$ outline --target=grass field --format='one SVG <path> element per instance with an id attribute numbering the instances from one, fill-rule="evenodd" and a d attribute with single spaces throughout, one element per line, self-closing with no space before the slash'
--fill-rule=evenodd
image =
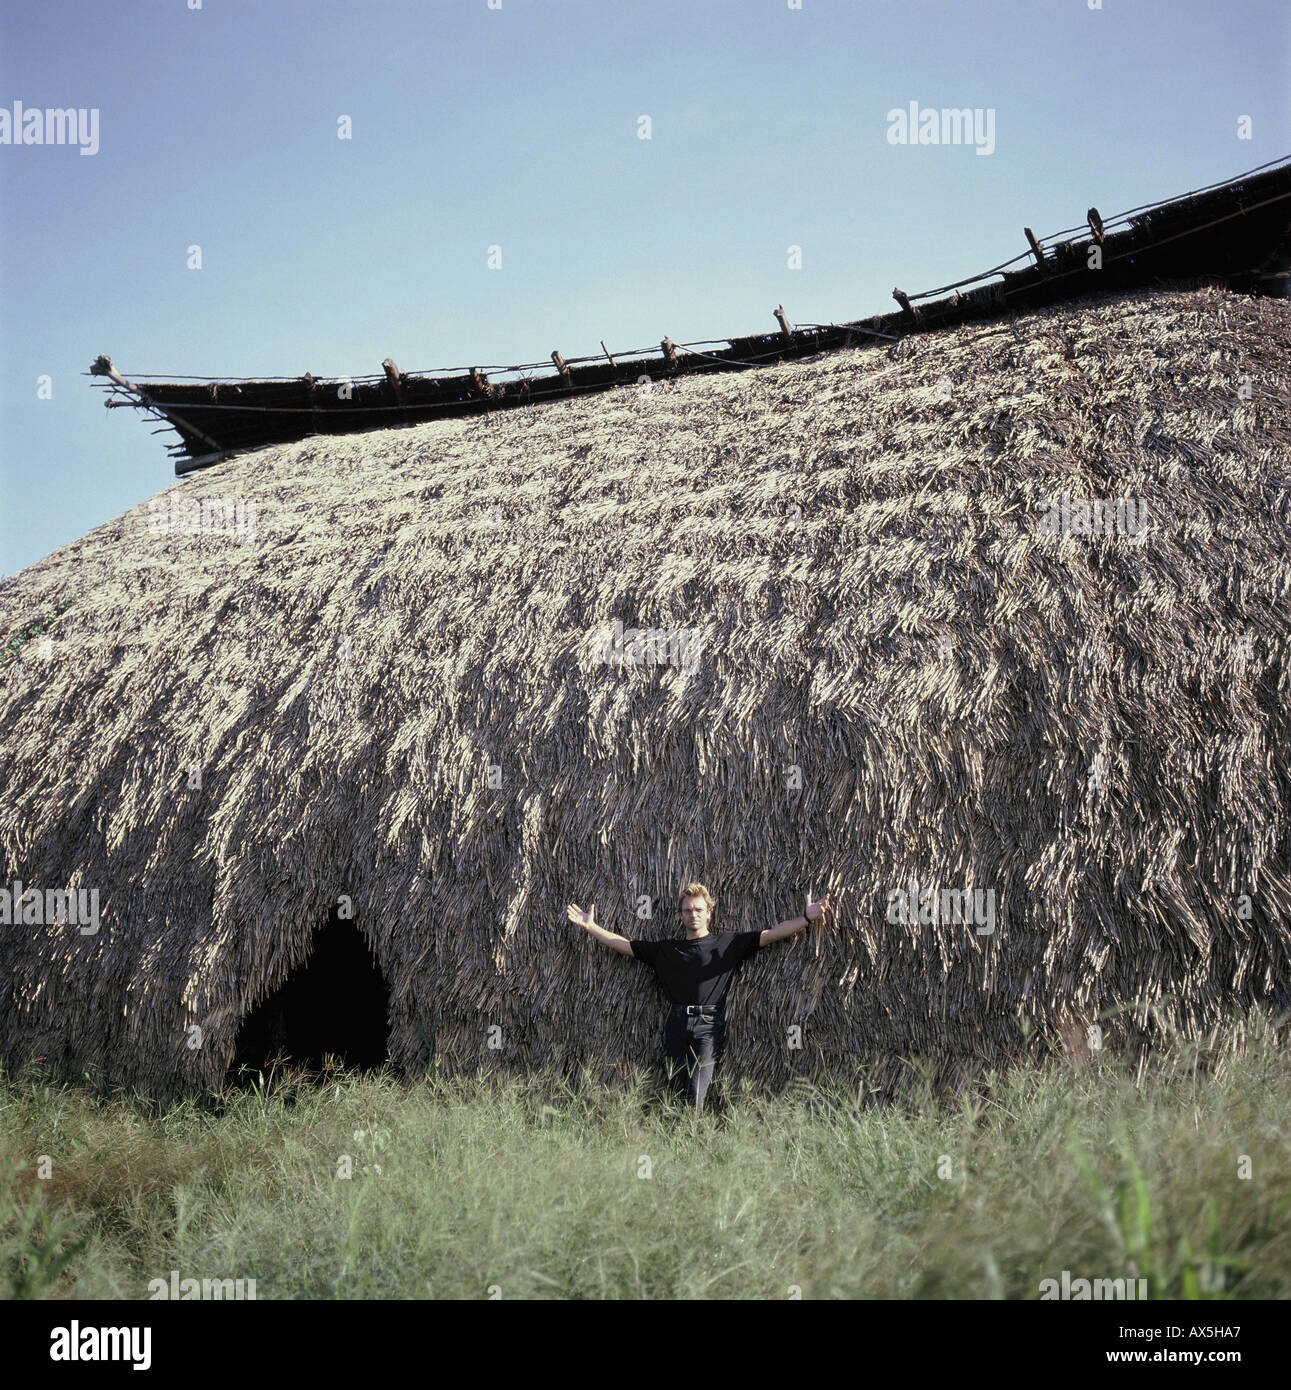
<path id="1" fill-rule="evenodd" d="M 150 1279 L 254 1279 L 256 1298 L 1040 1298 L 1042 1279 L 1146 1279 L 1149 1297 L 1287 1298 L 1291 1292 L 1291 1065 L 1272 1027 L 1257 1017 L 1198 1048 L 1181 1044 L 1159 1055 L 1140 1077 L 1104 1052 L 1085 1067 L 1063 1059 L 981 1079 L 972 1092 L 940 1101 L 923 1081 L 900 1103 L 868 1104 L 864 1086 L 798 1087 L 776 1098 L 742 1090 L 696 1122 L 641 1077 L 615 1088 L 548 1077 L 399 1080 L 381 1073 L 302 1082 L 286 1076 L 158 1114 L 137 1098 L 105 1097 L 29 1075 L 1 1081 L 0 1289 L 9 1297 L 147 1298 Z"/>

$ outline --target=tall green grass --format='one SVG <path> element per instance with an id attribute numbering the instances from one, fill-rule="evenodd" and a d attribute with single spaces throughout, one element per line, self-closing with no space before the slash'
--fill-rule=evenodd
<path id="1" fill-rule="evenodd" d="M 1257 1017 L 1197 1047 L 1178 1043 L 1139 1075 L 1104 1053 L 1084 1067 L 1063 1059 L 982 1077 L 958 1097 L 937 1096 L 926 1082 L 899 1104 L 867 1105 L 866 1087 L 797 1085 L 777 1097 L 744 1089 L 698 1120 L 640 1078 L 609 1089 L 583 1077 L 451 1078 L 435 1073 L 414 1084 L 379 1073 L 308 1081 L 288 1076 L 164 1110 L 29 1075 L 0 1081 L 0 1292 L 11 1297 L 147 1298 L 150 1278 L 255 1278 L 257 1297 L 616 1298 L 1038 1298 L 1042 1278 L 1145 1278 L 1152 1297 L 1223 1299 L 1291 1297 L 1291 1067 L 1273 1029 Z"/>

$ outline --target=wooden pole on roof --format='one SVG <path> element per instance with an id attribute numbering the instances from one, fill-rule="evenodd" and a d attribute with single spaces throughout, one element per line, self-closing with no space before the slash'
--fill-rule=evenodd
<path id="1" fill-rule="evenodd" d="M 661 348 L 670 370 L 676 370 L 678 366 L 678 362 L 675 346 L 669 337 L 666 336 L 661 342 Z"/>
<path id="2" fill-rule="evenodd" d="M 551 354 L 552 359 L 567 388 L 572 389 L 572 379 L 567 365 L 561 353 L 557 350 L 553 350 Z"/>
<path id="3" fill-rule="evenodd" d="M 782 333 L 786 340 L 792 341 L 792 334 L 784 311 L 782 306 L 778 306 L 774 313 L 775 317 L 779 323 Z"/>
<path id="4" fill-rule="evenodd" d="M 1095 241 L 1101 246 L 1105 242 L 1106 236 L 1102 220 L 1097 208 L 1091 207 L 1087 213 L 1087 220 Z"/>
<path id="5" fill-rule="evenodd" d="M 314 433 L 318 433 L 318 413 L 315 386 L 316 379 L 311 372 L 307 371 L 301 379 L 302 384 L 304 385 L 311 413 L 311 429 Z"/>
<path id="6" fill-rule="evenodd" d="M 602 348 L 610 363 L 612 368 L 616 369 L 616 364 L 614 359 L 608 348 L 606 346 L 604 340 L 600 340 Z"/>
<path id="7" fill-rule="evenodd" d="M 216 452 L 195 458 L 177 459 L 175 463 L 175 476 L 183 476 L 189 473 L 204 469 L 229 457 L 229 451 L 220 450 Z"/>
<path id="8" fill-rule="evenodd" d="M 146 391 L 127 380 L 116 371 L 109 356 L 101 353 L 90 369 L 91 375 L 101 375 L 109 377 L 115 384 L 139 398 L 140 403 L 162 414 L 175 425 L 180 427 L 211 446 L 214 450 L 222 452 L 223 446 L 167 407 L 160 406 L 151 400 Z M 105 405 L 113 404 L 108 400 Z"/>
<path id="9" fill-rule="evenodd" d="M 391 357 L 383 360 L 382 365 L 388 382 L 391 386 L 400 407 L 405 404 L 402 376 L 396 364 Z"/>
<path id="10" fill-rule="evenodd" d="M 1044 254 L 1031 228 L 1024 226 L 1024 232 L 1026 236 L 1033 254 L 1040 269 L 1044 271 L 1045 265 Z"/>

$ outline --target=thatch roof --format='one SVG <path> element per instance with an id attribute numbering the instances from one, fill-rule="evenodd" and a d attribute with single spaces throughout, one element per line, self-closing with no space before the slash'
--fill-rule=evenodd
<path id="1" fill-rule="evenodd" d="M 647 967 L 607 952 L 564 920 L 571 898 L 626 935 L 673 935 L 677 889 L 693 877 L 715 889 L 718 929 L 765 927 L 798 912 L 806 890 L 831 891 L 841 913 L 833 931 L 772 946 L 746 966 L 733 991 L 728 1071 L 772 1081 L 865 1056 L 1006 1057 L 1027 1018 L 1044 1035 L 1101 1018 L 1109 1042 L 1167 1027 L 1194 1032 L 1249 1004 L 1288 1006 L 1291 920 L 1288 652 L 1291 303 L 1209 289 L 1134 293 L 729 377 L 700 377 L 497 415 L 273 447 L 168 487 L 159 498 L 254 503 L 258 542 L 152 531 L 145 503 L 0 584 L 0 631 L 10 652 L 0 703 L 0 883 L 100 889 L 102 928 L 0 927 L 6 1066 L 33 1058 L 155 1090 L 217 1082 L 231 1057 L 240 1018 L 308 954 L 311 934 L 347 894 L 391 989 L 391 1059 L 415 1073 L 432 1030 L 440 1057 L 522 1067 L 558 1052 L 649 1063 L 660 1041 L 661 997 Z M 910 882 L 994 889 L 996 928 L 888 923 L 888 893 Z M 1060 496 L 1145 499 L 1147 536 L 1046 536 L 1037 519 Z M 700 629 L 695 668 L 599 664 L 597 638 L 617 618 L 628 628 Z M 656 900 L 652 922 L 632 915 L 640 894 Z M 805 1025 L 802 1051 L 783 1045 L 793 1023 Z"/>

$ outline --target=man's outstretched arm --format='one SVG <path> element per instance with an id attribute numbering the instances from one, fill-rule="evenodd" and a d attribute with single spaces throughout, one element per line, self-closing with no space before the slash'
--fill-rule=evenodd
<path id="1" fill-rule="evenodd" d="M 829 904 L 829 897 L 827 893 L 819 903 L 814 903 L 810 895 L 808 895 L 805 915 L 782 922 L 770 929 L 764 930 L 759 937 L 760 948 L 796 933 L 831 910 Z"/>
<path id="2" fill-rule="evenodd" d="M 629 956 L 634 955 L 629 939 L 604 929 L 594 922 L 594 902 L 588 911 L 584 912 L 574 904 L 567 905 L 567 913 L 568 919 L 581 927 L 597 940 L 619 953 Z"/>

